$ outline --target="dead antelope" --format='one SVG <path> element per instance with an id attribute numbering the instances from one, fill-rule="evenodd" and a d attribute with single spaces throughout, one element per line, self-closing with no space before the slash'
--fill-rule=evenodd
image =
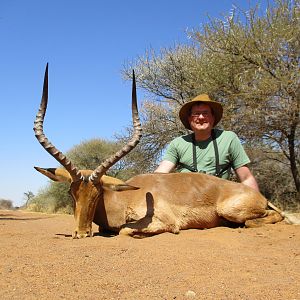
<path id="1" fill-rule="evenodd" d="M 274 223 L 282 220 L 282 215 L 274 210 L 267 210 L 268 201 L 258 192 L 242 184 L 229 181 L 212 176 L 198 173 L 145 174 L 136 176 L 125 182 L 105 175 L 106 171 L 135 147 L 141 138 L 141 127 L 137 107 L 135 78 L 133 72 L 132 97 L 132 112 L 134 131 L 131 141 L 114 155 L 104 161 L 94 170 L 78 170 L 67 157 L 50 143 L 44 133 L 43 128 L 44 117 L 46 112 L 48 97 L 48 64 L 45 73 L 42 100 L 35 120 L 34 129 L 36 137 L 45 150 L 49 152 L 64 168 L 34 168 L 54 181 L 70 182 L 70 193 L 74 201 L 74 213 L 76 225 L 73 237 L 78 238 L 92 236 L 92 222 L 96 223 L 102 230 L 109 230 L 132 236 L 146 236 L 166 232 L 178 233 L 181 229 L 200 228 L 210 228 L 222 225 L 227 221 L 254 226 L 267 223 Z"/>

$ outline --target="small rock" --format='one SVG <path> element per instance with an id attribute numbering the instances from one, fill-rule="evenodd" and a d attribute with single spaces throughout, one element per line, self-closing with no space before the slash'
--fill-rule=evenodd
<path id="1" fill-rule="evenodd" d="M 196 293 L 193 291 L 190 290 L 186 292 L 185 296 L 188 298 L 192 298 L 196 296 Z"/>

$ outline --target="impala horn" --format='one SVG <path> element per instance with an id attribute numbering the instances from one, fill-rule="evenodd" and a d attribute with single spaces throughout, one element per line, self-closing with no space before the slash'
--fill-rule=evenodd
<path id="1" fill-rule="evenodd" d="M 133 149 L 134 149 L 139 142 L 142 135 L 142 131 L 141 124 L 139 117 L 137 104 L 136 85 L 135 74 L 133 69 L 132 97 L 132 117 L 134 130 L 132 138 L 123 148 L 107 159 L 98 166 L 93 172 L 90 176 L 89 179 L 95 184 L 100 181 L 101 177 L 106 173 L 106 171 Z"/>
<path id="2" fill-rule="evenodd" d="M 34 128 L 35 135 L 37 139 L 44 149 L 51 155 L 69 172 L 71 176 L 73 181 L 83 180 L 82 174 L 78 170 L 66 156 L 61 152 L 53 145 L 51 143 L 47 138 L 44 133 L 43 128 L 43 124 L 46 111 L 47 107 L 48 97 L 48 62 L 46 66 L 45 72 L 42 97 L 38 113 L 37 112 L 36 118 L 34 122 Z"/>

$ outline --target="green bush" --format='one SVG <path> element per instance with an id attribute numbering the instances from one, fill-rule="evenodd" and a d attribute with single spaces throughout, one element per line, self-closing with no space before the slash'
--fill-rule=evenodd
<path id="1" fill-rule="evenodd" d="M 66 213 L 73 214 L 73 209 L 72 200 L 68 193 L 69 186 L 65 183 L 61 183 L 51 182 L 50 184 L 39 192 L 37 196 L 33 197 L 30 201 L 27 207 L 28 210 L 37 212 L 54 213 Z"/>
<path id="2" fill-rule="evenodd" d="M 11 200 L 1 199 L 0 200 L 0 209 L 13 209 L 13 204 Z"/>

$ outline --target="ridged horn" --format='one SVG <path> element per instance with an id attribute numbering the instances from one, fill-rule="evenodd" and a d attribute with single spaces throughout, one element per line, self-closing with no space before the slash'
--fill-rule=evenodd
<path id="1" fill-rule="evenodd" d="M 110 168 L 133 149 L 134 149 L 139 142 L 142 135 L 142 131 L 141 124 L 139 117 L 137 104 L 136 85 L 135 74 L 133 69 L 132 97 L 132 118 L 134 130 L 133 135 L 131 139 L 123 148 L 113 155 L 100 164 L 101 165 L 96 168 L 90 176 L 89 179 L 95 184 L 100 181 L 100 179 L 106 172 Z"/>
<path id="2" fill-rule="evenodd" d="M 74 182 L 83 178 L 81 174 L 78 170 L 65 155 L 56 148 L 47 138 L 44 133 L 43 128 L 44 119 L 46 112 L 48 100 L 48 63 L 47 63 L 45 71 L 42 97 L 38 113 L 37 112 L 36 118 L 34 122 L 34 128 L 35 135 L 37 139 L 44 149 L 51 155 L 69 172 Z"/>

